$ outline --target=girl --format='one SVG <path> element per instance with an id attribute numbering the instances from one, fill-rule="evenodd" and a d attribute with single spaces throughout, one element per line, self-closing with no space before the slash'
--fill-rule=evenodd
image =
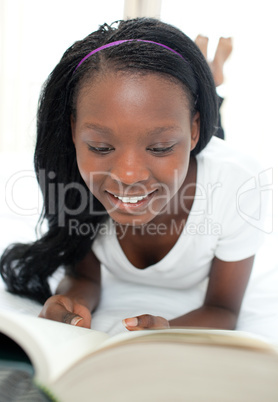
<path id="1" fill-rule="evenodd" d="M 216 129 L 217 113 L 217 99 L 212 75 L 204 57 L 196 45 L 185 35 L 174 27 L 153 19 L 135 19 L 121 22 L 116 26 L 104 25 L 83 40 L 77 42 L 67 50 L 44 86 L 39 104 L 37 142 L 35 152 L 35 168 L 44 199 L 44 217 L 48 222 L 48 231 L 35 243 L 28 245 L 17 244 L 6 250 L 1 260 L 1 273 L 10 292 L 28 296 L 45 304 L 39 316 L 90 328 L 91 312 L 97 308 L 100 298 L 101 264 L 121 280 L 167 288 L 186 289 L 194 286 L 209 276 L 209 282 L 203 306 L 169 321 L 163 317 L 146 314 L 125 319 L 124 324 L 128 330 L 177 326 L 193 326 L 234 329 L 256 252 L 261 242 L 261 232 L 244 220 L 244 211 L 248 210 L 248 216 L 255 216 L 260 209 L 257 190 L 242 193 L 243 184 L 257 174 L 257 167 L 213 135 Z M 56 295 L 51 296 L 47 278 L 61 265 L 66 266 L 66 275 L 57 288 Z"/>

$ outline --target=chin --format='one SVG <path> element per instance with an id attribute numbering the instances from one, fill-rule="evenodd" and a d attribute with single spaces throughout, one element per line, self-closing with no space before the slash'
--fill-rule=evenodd
<path id="1" fill-rule="evenodd" d="M 130 226 L 130 227 L 139 228 L 147 224 L 153 220 L 154 218 L 154 216 L 149 218 L 146 218 L 138 216 L 133 216 L 127 217 L 129 216 L 124 217 L 114 216 L 113 214 L 109 216 L 117 223 L 121 225 Z"/>

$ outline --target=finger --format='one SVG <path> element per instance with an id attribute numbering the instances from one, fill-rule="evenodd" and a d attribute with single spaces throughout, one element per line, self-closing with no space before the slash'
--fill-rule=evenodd
<path id="1" fill-rule="evenodd" d="M 82 317 L 82 320 L 77 321 L 74 325 L 83 327 L 87 328 L 91 328 L 91 313 L 88 308 L 80 304 L 74 306 L 73 313 L 74 313 L 76 317 Z"/>
<path id="2" fill-rule="evenodd" d="M 65 306 L 56 302 L 52 302 L 54 303 L 46 303 L 43 308 L 39 316 L 40 317 L 52 320 L 69 324 L 74 325 L 80 324 L 81 320 L 83 320 L 83 317 L 71 311 L 67 310 Z"/>
<path id="3" fill-rule="evenodd" d="M 83 317 L 80 316 L 70 312 L 66 312 L 64 315 L 63 313 L 62 322 L 65 323 L 76 326 L 83 320 Z M 82 324 L 81 325 L 82 327 Z"/>
<path id="4" fill-rule="evenodd" d="M 72 325 L 79 326 L 87 328 L 91 328 L 91 313 L 88 308 L 81 304 L 74 302 L 72 299 L 68 298 L 62 298 L 60 302 L 61 305 L 65 308 L 67 313 L 66 315 L 64 314 L 62 318 L 64 322 Z"/>
<path id="5" fill-rule="evenodd" d="M 158 329 L 169 328 L 170 326 L 168 321 L 164 318 L 159 316 L 155 316 L 147 314 L 145 314 L 140 316 L 128 318 L 122 321 L 128 330 L 133 331 L 148 329 Z"/>
<path id="6" fill-rule="evenodd" d="M 73 325 L 87 328 L 91 328 L 91 313 L 87 307 L 81 304 L 76 302 L 72 299 L 68 297 L 61 295 L 54 295 L 49 298 L 45 303 L 41 312 L 39 315 L 40 317 L 62 322 Z"/>

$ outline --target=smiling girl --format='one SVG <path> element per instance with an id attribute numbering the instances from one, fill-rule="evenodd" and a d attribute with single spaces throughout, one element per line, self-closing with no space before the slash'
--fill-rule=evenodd
<path id="1" fill-rule="evenodd" d="M 254 256 L 262 240 L 261 231 L 243 219 L 241 211 L 247 208 L 249 216 L 256 216 L 260 208 L 258 190 L 244 193 L 239 205 L 238 194 L 243 185 L 258 173 L 256 164 L 230 148 L 222 141 L 214 137 L 218 108 L 214 82 L 208 64 L 198 47 L 185 35 L 174 27 L 153 19 L 137 19 L 120 22 L 117 26 L 102 25 L 98 30 L 69 48 L 45 84 L 39 105 L 35 168 L 44 196 L 44 218 L 48 220 L 49 229 L 38 241 L 30 245 L 15 245 L 5 252 L 1 260 L 1 272 L 9 291 L 30 297 L 45 304 L 39 316 L 90 328 L 91 314 L 97 307 L 100 299 L 101 267 L 105 267 L 120 280 L 167 288 L 186 289 L 195 286 L 209 276 L 209 282 L 203 306 L 169 321 L 164 317 L 147 314 L 125 318 L 124 323 L 128 330 L 177 326 L 195 326 L 234 329 L 253 264 Z M 60 266 L 66 266 L 66 275 L 52 297 L 47 279 Z M 73 219 L 80 225 L 91 225 L 95 228 L 106 227 L 107 231 L 95 230 L 96 236 L 71 229 Z M 203 230 L 209 222 L 212 230 Z"/>

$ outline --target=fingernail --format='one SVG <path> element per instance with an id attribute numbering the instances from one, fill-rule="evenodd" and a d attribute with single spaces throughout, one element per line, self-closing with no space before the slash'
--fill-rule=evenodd
<path id="1" fill-rule="evenodd" d="M 78 316 L 75 316 L 71 321 L 71 325 L 72 325 L 76 326 L 83 318 Z"/>
<path id="2" fill-rule="evenodd" d="M 127 328 L 127 326 L 130 327 L 136 327 L 138 324 L 138 319 L 135 317 L 131 318 L 128 318 L 124 320 L 123 321 L 124 324 Z"/>

